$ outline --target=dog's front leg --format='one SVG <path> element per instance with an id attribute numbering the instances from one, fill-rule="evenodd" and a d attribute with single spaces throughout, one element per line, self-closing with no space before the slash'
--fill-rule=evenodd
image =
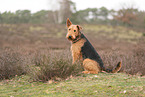
<path id="1" fill-rule="evenodd" d="M 82 59 L 82 57 L 80 53 L 78 53 L 72 52 L 73 61 L 72 64 L 73 64 L 78 61 L 81 61 Z"/>
<path id="2" fill-rule="evenodd" d="M 74 64 L 79 58 L 79 54 L 77 54 L 73 52 L 72 53 L 73 60 L 72 64 Z"/>

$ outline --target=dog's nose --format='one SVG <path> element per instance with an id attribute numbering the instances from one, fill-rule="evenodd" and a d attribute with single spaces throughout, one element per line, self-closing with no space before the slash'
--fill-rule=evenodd
<path id="1" fill-rule="evenodd" d="M 67 37 L 71 39 L 73 37 L 71 36 Z"/>

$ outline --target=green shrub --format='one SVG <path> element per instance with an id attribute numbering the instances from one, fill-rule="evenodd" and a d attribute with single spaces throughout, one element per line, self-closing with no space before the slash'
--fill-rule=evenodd
<path id="1" fill-rule="evenodd" d="M 145 75 L 145 50 L 140 48 L 136 50 L 134 50 L 133 54 L 127 55 L 124 57 L 124 67 L 123 65 L 124 69 L 124 70 L 126 73 L 134 75 L 137 74 L 142 76 Z"/>
<path id="2" fill-rule="evenodd" d="M 115 67 L 120 60 L 122 63 L 122 67 L 120 71 L 120 72 L 124 72 L 128 74 L 134 75 L 137 74 L 142 76 L 145 75 L 145 50 L 140 48 L 137 49 L 133 51 L 135 52 L 131 53 L 123 53 L 114 51 L 110 52 L 106 51 L 108 52 L 102 52 L 102 54 L 101 54 L 105 67 L 111 69 Z"/>
<path id="3" fill-rule="evenodd" d="M 16 75 L 19 75 L 26 74 L 28 68 L 26 69 L 27 60 L 25 56 L 20 52 L 17 50 L 10 49 L 6 49 L 0 52 L 0 80 L 4 79 L 8 79 Z"/>
<path id="4" fill-rule="evenodd" d="M 71 56 L 70 58 L 70 53 L 67 51 L 63 51 L 62 53 L 58 52 L 60 53 L 55 53 L 51 51 L 48 52 L 44 54 L 45 53 L 39 53 L 41 52 L 36 53 L 34 60 L 34 64 L 36 64 L 32 67 L 31 68 L 30 75 L 33 80 L 36 81 L 40 81 L 45 82 L 51 79 L 56 80 L 61 79 L 59 80 L 64 79 L 65 79 L 71 76 L 71 75 L 74 76 L 81 72 L 82 70 L 82 66 L 78 63 L 72 65 Z"/>

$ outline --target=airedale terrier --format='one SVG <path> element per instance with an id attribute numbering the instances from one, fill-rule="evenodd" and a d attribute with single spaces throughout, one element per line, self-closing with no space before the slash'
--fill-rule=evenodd
<path id="1" fill-rule="evenodd" d="M 77 61 L 81 61 L 83 64 L 84 70 L 86 70 L 81 73 L 91 74 L 89 73 L 94 74 L 98 74 L 98 72 L 106 71 L 107 72 L 114 73 L 118 72 L 121 68 L 121 62 L 118 63 L 115 69 L 109 70 L 111 69 L 106 69 L 104 66 L 103 62 L 101 58 L 94 48 L 88 40 L 81 31 L 82 27 L 81 27 L 78 25 L 73 25 L 69 19 L 68 17 L 66 25 L 67 23 L 68 32 L 66 36 L 66 38 L 72 42 L 71 49 L 73 60 L 73 64 Z"/>

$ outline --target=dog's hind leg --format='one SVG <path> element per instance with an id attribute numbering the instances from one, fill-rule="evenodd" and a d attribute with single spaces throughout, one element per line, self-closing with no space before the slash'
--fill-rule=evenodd
<path id="1" fill-rule="evenodd" d="M 98 74 L 99 71 L 100 73 L 100 69 L 97 62 L 93 60 L 89 59 L 85 59 L 83 62 L 83 64 L 85 71 L 81 72 L 87 74 Z"/>

